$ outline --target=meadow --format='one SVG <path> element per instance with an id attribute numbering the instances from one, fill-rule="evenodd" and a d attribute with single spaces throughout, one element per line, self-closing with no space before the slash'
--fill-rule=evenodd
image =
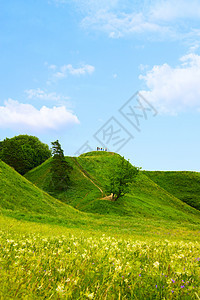
<path id="1" fill-rule="evenodd" d="M 112 235 L 97 231 L 84 231 L 56 226 L 42 225 L 35 223 L 17 221 L 10 218 L 1 217 L 1 232 L 0 243 L 1 247 L 0 258 L 0 295 L 1 299 L 199 299 L 200 291 L 200 254 L 199 233 L 197 233 L 197 241 L 194 241 L 189 232 L 177 232 L 178 237 L 170 235 L 166 238 L 164 231 L 159 237 L 141 237 L 125 234 Z M 187 239 L 183 240 L 186 233 Z"/>

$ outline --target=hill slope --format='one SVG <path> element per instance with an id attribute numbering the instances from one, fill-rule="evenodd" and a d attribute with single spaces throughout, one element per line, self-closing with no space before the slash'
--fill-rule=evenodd
<path id="1" fill-rule="evenodd" d="M 18 173 L 13 169 L 0 160 L 0 209 L 3 214 L 9 216 L 14 216 L 18 218 L 23 218 L 29 220 L 46 221 L 55 223 L 55 221 L 58 223 L 62 223 L 69 224 L 73 218 L 75 220 L 79 219 L 84 218 L 84 214 L 65 204 L 52 197 L 43 191 L 38 188 Z"/>
<path id="2" fill-rule="evenodd" d="M 200 210 L 200 173 L 194 172 L 182 171 L 176 172 L 178 171 L 144 171 L 142 172 L 146 175 L 157 184 L 170 193 L 184 202 L 197 209 Z"/>
<path id="3" fill-rule="evenodd" d="M 160 187 L 143 173 L 141 172 L 136 181 L 132 184 L 130 193 L 119 199 L 118 201 L 114 202 L 104 199 L 100 190 L 105 190 L 105 186 L 108 181 L 113 170 L 119 158 L 119 155 L 113 153 L 99 152 L 89 152 L 91 153 L 84 154 L 77 158 L 66 157 L 66 160 L 72 165 L 73 169 L 72 173 L 70 174 L 71 182 L 71 186 L 66 192 L 54 194 L 54 196 L 82 211 L 104 215 L 115 216 L 124 216 L 134 218 L 142 218 L 162 220 L 174 220 L 180 222 L 186 222 L 199 223 L 200 217 L 200 212 L 197 211 L 184 203 Z M 51 181 L 50 174 L 50 159 L 47 162 L 26 174 L 26 178 L 34 183 L 48 192 L 48 187 Z"/>
<path id="4" fill-rule="evenodd" d="M 69 189 L 66 192 L 54 193 L 51 192 L 51 182 L 50 165 L 52 158 L 48 159 L 45 163 L 30 171 L 25 175 L 26 178 L 37 186 L 63 202 L 71 205 L 79 209 L 83 206 L 89 204 L 87 203 L 91 201 L 102 196 L 102 194 L 98 187 L 92 182 L 91 182 L 87 176 L 77 164 L 75 159 L 71 157 L 66 157 L 67 162 L 71 165 L 72 171 L 70 174 L 70 181 L 71 181 Z"/>

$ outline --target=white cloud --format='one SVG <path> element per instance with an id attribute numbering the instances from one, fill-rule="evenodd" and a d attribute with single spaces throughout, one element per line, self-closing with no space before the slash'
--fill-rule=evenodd
<path id="1" fill-rule="evenodd" d="M 86 17 L 82 20 L 82 26 L 85 28 L 91 28 L 102 31 L 107 32 L 110 38 L 118 38 L 122 37 L 126 35 L 136 34 L 140 34 L 146 32 L 158 33 L 162 35 L 168 34 L 169 36 L 171 29 L 167 26 L 159 25 L 154 22 L 149 20 L 141 13 L 132 13 L 110 12 L 103 10 L 96 12 L 96 14 L 90 15 Z"/>
<path id="2" fill-rule="evenodd" d="M 67 70 L 68 70 L 70 74 L 75 75 L 85 75 L 86 73 L 91 74 L 93 73 L 95 69 L 94 66 L 90 65 L 84 65 L 83 67 L 79 68 L 73 68 L 72 65 L 68 64 L 70 65 L 67 65 Z"/>
<path id="3" fill-rule="evenodd" d="M 49 65 L 49 69 L 54 70 L 58 67 L 57 66 L 52 64 L 53 65 Z"/>
<path id="4" fill-rule="evenodd" d="M 149 39 L 168 40 L 181 40 L 186 39 L 188 43 L 199 39 L 200 33 L 200 25 L 199 21 L 200 15 L 200 0 L 141 0 L 141 1 L 123 0 L 71 0 L 81 17 L 81 27 L 91 30 L 100 31 L 106 33 L 109 38 L 121 38 L 125 36 L 129 36 L 147 34 Z M 51 0 L 57 3 L 69 5 L 70 1 L 66 0 Z M 62 79 L 63 74 L 61 72 L 56 75 Z"/>
<path id="5" fill-rule="evenodd" d="M 140 64 L 139 66 L 139 70 L 142 71 L 144 71 L 148 69 L 150 67 L 148 65 Z"/>
<path id="6" fill-rule="evenodd" d="M 42 90 L 40 88 L 34 89 L 25 90 L 26 95 L 27 93 L 28 99 L 36 99 L 52 101 L 61 102 L 69 99 L 69 97 L 63 96 L 58 94 L 54 92 L 50 93 L 45 92 L 47 91 Z"/>
<path id="7" fill-rule="evenodd" d="M 198 42 L 196 42 L 192 44 L 189 49 L 189 53 L 194 53 L 199 49 L 200 45 L 200 43 Z"/>
<path id="8" fill-rule="evenodd" d="M 54 77 L 58 79 L 62 79 L 66 77 L 69 74 L 76 76 L 84 75 L 88 74 L 92 74 L 95 70 L 95 67 L 91 65 L 85 64 L 78 68 L 75 68 L 70 64 L 66 65 L 64 65 L 60 67 L 59 71 L 53 74 Z"/>
<path id="9" fill-rule="evenodd" d="M 200 56 L 196 54 L 192 53 L 184 56 L 180 58 L 180 65 L 176 67 L 173 67 L 167 64 L 164 64 L 159 66 L 155 66 L 148 72 L 144 75 L 140 75 L 140 79 L 145 81 L 148 90 L 141 91 L 142 95 L 154 105 L 155 105 L 160 112 L 163 113 L 177 114 L 178 112 L 185 111 L 189 109 L 198 110 L 200 109 L 200 86 L 199 82 L 200 74 Z"/>
<path id="10" fill-rule="evenodd" d="M 45 106 L 38 110 L 33 106 L 29 104 L 24 104 L 12 99 L 8 99 L 8 100 L 4 102 L 4 106 L 0 106 L 0 128 L 8 128 L 21 130 L 25 129 L 29 131 L 36 132 L 44 131 L 49 130 L 57 130 L 65 128 L 72 125 L 79 124 L 79 121 L 76 115 L 75 115 L 70 111 L 67 110 L 65 106 L 49 108 Z"/>
<path id="11" fill-rule="evenodd" d="M 59 71 L 55 73 L 54 72 L 54 77 L 58 78 L 59 79 L 65 78 L 67 75 L 67 66 L 65 65 L 63 66 L 61 66 Z"/>
<path id="12" fill-rule="evenodd" d="M 161 38 L 181 39 L 189 35 L 194 37 L 198 37 L 199 28 L 200 6 L 199 0 L 143 0 L 139 1 L 123 0 L 113 0 L 109 1 L 103 0 L 102 1 L 98 0 L 95 1 L 91 0 L 73 0 L 77 8 L 81 11 L 83 16 L 81 24 L 84 28 L 101 31 L 105 32 L 110 38 L 118 38 L 129 35 L 145 33 L 152 33 L 154 38 L 157 36 Z"/>

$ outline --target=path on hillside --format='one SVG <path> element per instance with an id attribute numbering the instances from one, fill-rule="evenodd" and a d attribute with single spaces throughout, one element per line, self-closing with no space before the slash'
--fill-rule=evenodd
<path id="1" fill-rule="evenodd" d="M 81 172 L 83 176 L 87 178 L 89 180 L 90 180 L 91 183 L 97 187 L 102 194 L 102 198 L 103 196 L 103 191 L 90 177 L 90 176 L 86 170 L 84 170 L 84 169 L 79 163 L 76 159 L 77 158 L 72 157 L 72 159 L 78 167 L 80 172 Z"/>

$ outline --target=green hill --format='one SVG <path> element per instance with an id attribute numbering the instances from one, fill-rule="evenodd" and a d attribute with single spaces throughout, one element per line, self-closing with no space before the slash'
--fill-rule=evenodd
<path id="1" fill-rule="evenodd" d="M 119 199 L 115 202 L 105 199 L 105 187 L 119 158 L 118 154 L 106 152 L 95 152 L 97 151 L 84 154 L 77 158 L 65 157 L 74 169 L 70 175 L 71 187 L 65 192 L 52 195 L 65 203 L 69 204 L 82 211 L 87 212 L 110 216 L 122 216 L 132 218 L 142 218 L 168 221 L 172 220 L 180 222 L 184 222 L 199 223 L 200 212 L 197 211 L 181 201 L 158 185 L 142 172 L 141 172 L 136 181 L 132 184 L 130 193 Z M 31 181 L 39 187 L 49 192 L 49 185 L 51 181 L 50 170 L 50 159 L 43 164 L 27 173 L 26 178 Z"/>
<path id="2" fill-rule="evenodd" d="M 196 172 L 180 171 L 179 172 L 175 171 L 144 171 L 142 172 L 146 175 L 157 184 L 161 187 L 181 200 L 191 206 L 199 210 L 200 210 L 200 173 Z"/>
<path id="3" fill-rule="evenodd" d="M 88 179 L 87 175 L 85 175 L 77 164 L 75 158 L 70 157 L 66 157 L 67 162 L 72 166 L 72 171 L 70 174 L 70 181 L 71 181 L 69 189 L 65 192 L 57 193 L 51 193 L 51 182 L 50 165 L 52 158 L 48 159 L 45 163 L 30 171 L 24 176 L 33 183 L 38 187 L 49 193 L 53 196 L 65 203 L 73 206 L 79 209 L 86 205 L 91 201 L 96 198 L 100 198 L 102 194 L 98 188 Z"/>
<path id="4" fill-rule="evenodd" d="M 27 220 L 44 222 L 62 224 L 66 224 L 70 225 L 73 221 L 73 219 L 77 221 L 77 220 L 84 219 L 84 214 L 56 199 L 55 199 L 34 185 L 15 171 L 15 170 L 4 163 L 5 162 L 0 161 L 0 209 L 2 214 L 9 216 L 13 216 L 16 218 L 21 219 L 22 218 Z"/>

